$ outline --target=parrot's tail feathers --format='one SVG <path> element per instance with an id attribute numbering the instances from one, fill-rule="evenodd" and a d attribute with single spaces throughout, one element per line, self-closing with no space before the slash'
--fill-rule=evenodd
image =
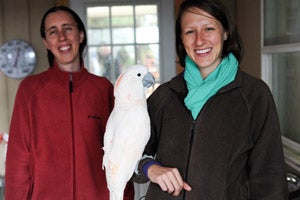
<path id="1" fill-rule="evenodd" d="M 117 192 L 113 191 L 111 192 L 110 193 L 110 200 L 123 200 L 123 191 L 115 191 Z"/>

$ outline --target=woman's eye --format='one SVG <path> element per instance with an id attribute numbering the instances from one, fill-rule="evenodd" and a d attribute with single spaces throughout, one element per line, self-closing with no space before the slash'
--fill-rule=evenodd
<path id="1" fill-rule="evenodd" d="M 57 31 L 55 30 L 51 30 L 47 32 L 49 33 L 47 34 L 51 35 L 56 34 Z"/>
<path id="2" fill-rule="evenodd" d="M 65 26 L 67 27 L 64 27 L 65 32 L 69 32 L 73 30 L 73 27 L 69 26 Z"/>
<path id="3" fill-rule="evenodd" d="M 208 27 L 204 30 L 209 31 L 211 31 L 215 29 L 212 27 Z"/>
<path id="4" fill-rule="evenodd" d="M 188 30 L 190 31 L 186 31 L 185 34 L 186 35 L 190 34 L 194 32 L 193 30 Z"/>

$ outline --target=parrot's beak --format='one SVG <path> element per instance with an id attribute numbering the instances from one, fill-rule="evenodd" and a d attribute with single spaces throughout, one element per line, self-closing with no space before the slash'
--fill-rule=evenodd
<path id="1" fill-rule="evenodd" d="M 155 83 L 155 79 L 153 75 L 152 75 L 149 71 L 144 77 L 142 81 L 143 82 L 143 86 L 148 88 Z"/>

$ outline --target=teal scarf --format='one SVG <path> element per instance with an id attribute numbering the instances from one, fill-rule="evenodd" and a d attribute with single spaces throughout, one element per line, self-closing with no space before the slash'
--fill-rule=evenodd
<path id="1" fill-rule="evenodd" d="M 194 119 L 196 118 L 204 105 L 210 97 L 217 93 L 219 89 L 233 81 L 236 75 L 238 67 L 238 62 L 235 57 L 231 52 L 229 55 L 223 58 L 221 62 L 216 69 L 203 80 L 200 72 L 196 64 L 192 61 L 190 57 L 186 56 L 185 62 L 186 66 L 185 67 L 184 78 L 187 84 L 188 93 L 184 100 L 186 106 L 191 112 Z"/>

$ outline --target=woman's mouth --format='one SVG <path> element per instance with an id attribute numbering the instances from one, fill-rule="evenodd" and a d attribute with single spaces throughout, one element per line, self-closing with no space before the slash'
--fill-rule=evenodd
<path id="1" fill-rule="evenodd" d="M 66 51 L 70 49 L 71 47 L 72 46 L 69 45 L 65 46 L 59 47 L 59 50 L 62 51 Z"/>
<path id="2" fill-rule="evenodd" d="M 205 48 L 207 49 L 196 50 L 194 51 L 198 54 L 208 54 L 211 50 L 213 48 Z"/>

